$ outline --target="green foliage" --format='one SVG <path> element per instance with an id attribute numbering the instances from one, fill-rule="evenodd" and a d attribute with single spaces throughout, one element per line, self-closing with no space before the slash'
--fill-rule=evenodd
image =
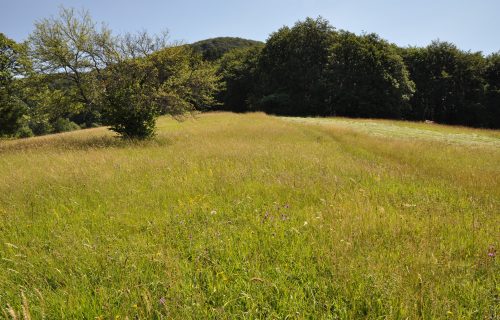
<path id="1" fill-rule="evenodd" d="M 237 49 L 231 50 L 222 57 L 219 62 L 218 74 L 222 77 L 222 81 L 225 85 L 219 94 L 219 99 L 224 105 L 223 109 L 238 112 L 243 112 L 251 109 L 250 103 L 251 95 L 254 94 L 257 81 L 258 81 L 256 73 L 262 46 L 254 46 L 256 47 Z"/>
<path id="2" fill-rule="evenodd" d="M 206 110 L 216 104 L 214 97 L 221 87 L 220 76 L 216 74 L 217 69 L 215 64 L 202 60 L 202 56 L 195 52 L 188 46 L 176 46 L 161 50 L 153 54 L 149 58 L 158 72 L 159 96 L 158 96 L 162 114 L 170 114 L 174 116 L 178 116 L 196 110 Z"/>
<path id="3" fill-rule="evenodd" d="M 284 27 L 270 36 L 260 56 L 259 65 L 259 85 L 256 95 L 262 99 L 260 103 L 267 112 L 292 115 L 319 115 L 324 114 L 324 110 L 327 91 L 325 87 L 324 70 L 328 61 L 329 49 L 335 35 L 334 29 L 327 21 L 320 17 L 316 19 L 307 18 L 304 22 L 297 22 L 292 28 Z M 290 104 L 271 103 L 276 96 L 283 97 Z"/>
<path id="4" fill-rule="evenodd" d="M 68 119 L 62 118 L 60 118 L 56 120 L 53 126 L 54 126 L 54 132 L 58 133 L 59 132 L 66 132 L 80 129 L 80 128 L 77 124 L 73 122 Z"/>
<path id="5" fill-rule="evenodd" d="M 26 138 L 33 137 L 34 135 L 33 131 L 31 129 L 28 125 L 24 125 L 17 130 L 16 133 L 15 137 L 18 138 Z"/>
<path id="6" fill-rule="evenodd" d="M 18 130 L 23 127 L 24 123 L 24 116 L 27 112 L 27 108 L 25 104 L 16 96 L 3 93 L 0 90 L 0 136 L 11 136 L 15 135 Z"/>
<path id="7" fill-rule="evenodd" d="M 486 113 L 488 117 L 486 122 L 488 127 L 500 128 L 500 52 L 487 56 L 487 60 L 485 70 L 486 91 L 484 103 L 487 109 Z"/>
<path id="8" fill-rule="evenodd" d="M 409 79 L 409 75 L 403 60 L 394 47 L 374 34 L 360 36 L 347 32 L 340 32 L 337 36 L 335 42 L 330 48 L 330 54 L 328 63 L 326 80 L 329 93 L 329 103 L 328 114 L 356 117 L 400 118 L 408 112 L 409 106 L 408 102 L 414 91 L 414 83 Z"/>
<path id="9" fill-rule="evenodd" d="M 10 39 L 0 32 L 0 88 L 4 88 L 12 83 L 13 78 L 18 75 L 26 73 L 29 69 L 31 65 L 29 60 L 26 54 L 26 47 L 22 44 L 18 44 L 14 41 Z"/>
<path id="10" fill-rule="evenodd" d="M 103 117 L 104 123 L 110 126 L 112 130 L 116 132 L 125 138 L 144 139 L 152 137 L 154 134 L 156 118 L 159 114 L 159 107 L 157 101 L 157 71 L 150 62 L 142 60 L 125 61 L 110 67 L 106 72 L 106 92 L 104 100 Z"/>
<path id="11" fill-rule="evenodd" d="M 323 18 L 309 19 L 297 23 L 291 28 L 285 27 L 270 36 L 260 56 L 258 72 L 260 85 L 256 91 L 257 103 L 263 111 L 280 114 L 305 116 L 330 115 L 342 115 L 360 117 L 378 117 L 401 118 L 408 107 L 408 101 L 414 90 L 414 85 L 409 79 L 408 72 L 395 47 L 373 34 L 358 36 L 344 31 L 338 32 Z"/>
<path id="12" fill-rule="evenodd" d="M 42 135 L 49 134 L 54 132 L 54 128 L 52 124 L 49 120 L 49 116 L 46 114 L 39 112 L 38 113 L 36 109 L 30 113 L 28 123 L 29 128 L 32 130 L 33 134 L 37 136 Z"/>
<path id="13" fill-rule="evenodd" d="M 152 37 L 145 32 L 114 37 L 107 28 L 97 29 L 88 12 L 62 8 L 59 17 L 41 20 L 35 24 L 35 30 L 30 37 L 30 48 L 38 71 L 47 72 L 64 80 L 66 85 L 41 88 L 35 96 L 38 103 L 37 112 L 45 114 L 49 124 L 57 123 L 58 119 L 70 119 L 78 121 L 82 126 L 89 127 L 102 120 L 123 137 L 143 139 L 154 135 L 155 119 L 160 114 L 180 115 L 195 109 L 205 109 L 215 103 L 213 96 L 220 86 L 218 77 L 215 73 L 215 66 L 204 61 L 187 46 L 167 47 L 167 33 Z"/>
<path id="14" fill-rule="evenodd" d="M 259 46 L 263 44 L 262 42 L 234 37 L 217 37 L 196 42 L 190 45 L 194 50 L 196 52 L 201 54 L 205 60 L 214 61 L 222 57 L 226 53 L 234 49 L 242 48 L 246 48 L 255 46 Z"/>
<path id="15" fill-rule="evenodd" d="M 27 111 L 27 106 L 19 97 L 19 89 L 16 85 L 15 77 L 24 74 L 29 68 L 29 62 L 26 56 L 24 46 L 16 43 L 12 40 L 8 38 L 2 33 L 0 33 L 0 136 L 13 136 L 23 125 L 23 117 Z"/>
<path id="16" fill-rule="evenodd" d="M 63 125 L 64 129 L 60 126 L 69 119 L 82 120 L 81 116 L 85 111 L 85 105 L 79 101 L 79 96 L 76 86 L 70 85 L 64 82 L 64 78 L 60 75 L 31 74 L 31 76 L 16 80 L 18 85 L 20 98 L 27 105 L 26 120 L 27 124 L 34 134 L 40 135 L 65 131 L 76 129 L 75 122 L 69 126 Z"/>
<path id="17" fill-rule="evenodd" d="M 475 126 L 488 126 L 491 117 L 482 103 L 485 85 L 484 73 L 485 61 L 480 53 L 463 52 L 454 45 L 447 42 L 435 41 L 426 48 L 410 48 L 403 53 L 411 75 L 412 80 L 416 83 L 417 91 L 411 101 L 412 109 L 411 118 L 421 120 L 432 120 L 437 122 Z"/>
<path id="18" fill-rule="evenodd" d="M 100 84 L 99 73 L 110 64 L 116 61 L 118 53 L 116 49 L 115 39 L 111 36 L 111 31 L 104 26 L 98 29 L 87 11 L 76 12 L 75 10 L 62 7 L 58 17 L 43 19 L 35 23 L 35 29 L 29 39 L 30 50 L 36 70 L 42 73 L 58 74 L 74 86 L 76 95 L 74 102 L 83 104 L 84 108 L 84 117 L 83 121 L 87 127 L 92 126 L 96 121 L 96 114 L 99 108 L 97 104 L 102 94 L 102 88 Z"/>
<path id="19" fill-rule="evenodd" d="M 178 46 L 161 50 L 146 57 L 121 62 L 109 67 L 106 71 L 105 82 L 106 90 L 103 112 L 105 123 L 111 126 L 111 129 L 125 137 L 143 139 L 154 135 L 156 117 L 161 114 L 169 114 L 175 116 L 181 116 L 190 111 L 205 109 L 215 103 L 214 95 L 219 88 L 219 78 L 213 65 L 207 62 L 202 61 L 200 55 L 193 54 L 192 49 L 186 46 Z"/>
<path id="20" fill-rule="evenodd" d="M 224 104 L 224 109 L 239 112 L 249 110 L 261 110 L 269 113 L 300 116 L 325 116 L 330 115 L 421 120 L 429 120 L 445 123 L 484 127 L 500 127 L 498 53 L 486 58 L 482 54 L 461 51 L 451 43 L 435 41 L 426 48 L 399 48 L 374 34 L 357 35 L 344 31 L 337 31 L 325 20 L 320 17 L 297 22 L 293 27 L 284 27 L 271 35 L 262 49 L 238 50 L 228 53 L 219 60 L 219 74 L 223 77 L 225 88 L 218 97 Z"/>

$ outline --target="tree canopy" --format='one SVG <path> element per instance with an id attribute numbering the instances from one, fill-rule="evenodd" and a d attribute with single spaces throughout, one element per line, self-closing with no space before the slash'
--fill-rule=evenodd
<path id="1" fill-rule="evenodd" d="M 153 135 L 157 116 L 161 114 L 172 114 L 177 115 L 207 106 L 213 102 L 213 98 L 219 86 L 219 80 L 213 66 L 206 62 L 188 46 L 176 46 L 168 43 L 168 33 L 153 35 L 143 32 L 115 36 L 104 26 L 98 28 L 88 12 L 62 8 L 59 16 L 37 22 L 29 41 L 31 55 L 38 74 L 54 75 L 67 84 L 59 88 L 52 88 L 53 95 L 57 96 L 58 91 L 64 91 L 66 97 L 70 97 L 66 104 L 74 110 L 73 118 L 79 118 L 86 127 L 98 124 L 105 124 L 125 138 L 147 138 Z"/>
<path id="2" fill-rule="evenodd" d="M 196 42 L 191 45 L 194 50 L 202 55 L 205 60 L 214 61 L 222 57 L 226 53 L 234 49 L 242 48 L 246 48 L 255 46 L 259 46 L 263 44 L 262 42 L 253 40 L 245 39 L 237 37 L 217 37 L 215 38 L 207 39 Z"/>
<path id="3" fill-rule="evenodd" d="M 394 47 L 374 34 L 358 36 L 348 32 L 339 32 L 334 43 L 330 48 L 327 66 L 326 86 L 329 93 L 326 114 L 356 117 L 401 118 L 409 111 L 409 101 L 415 90 L 403 60 Z"/>
<path id="4" fill-rule="evenodd" d="M 18 44 L 0 32 L 0 136 L 16 134 L 23 126 L 23 118 L 27 111 L 27 107 L 23 101 L 19 98 L 20 93 L 20 89 L 16 82 L 16 77 L 27 73 L 30 67 L 26 54 L 26 49 L 24 45 Z"/>

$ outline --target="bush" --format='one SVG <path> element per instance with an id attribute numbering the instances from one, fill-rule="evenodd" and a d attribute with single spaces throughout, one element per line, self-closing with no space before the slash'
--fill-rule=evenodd
<path id="1" fill-rule="evenodd" d="M 53 131 L 57 133 L 58 132 L 66 132 L 80 129 L 80 127 L 75 123 L 67 119 L 63 118 L 60 118 L 56 120 L 53 126 Z"/>
<path id="2" fill-rule="evenodd" d="M 258 100 L 258 104 L 267 112 L 276 114 L 280 114 L 285 113 L 284 110 L 286 110 L 291 103 L 290 96 L 286 93 L 272 93 L 274 94 L 267 95 Z"/>
<path id="3" fill-rule="evenodd" d="M 155 85 L 158 75 L 147 61 L 136 61 L 130 60 L 113 66 L 108 69 L 108 75 L 105 100 L 105 106 L 103 112 L 104 123 L 110 126 L 112 130 L 120 134 L 123 138 L 146 139 L 154 136 L 156 120 L 159 114 L 159 109 L 155 98 L 157 89 Z"/>
<path id="4" fill-rule="evenodd" d="M 24 138 L 33 137 L 34 135 L 33 131 L 27 126 L 22 126 L 16 133 L 15 137 L 18 138 Z"/>
<path id="5" fill-rule="evenodd" d="M 48 119 L 45 115 L 39 115 L 36 114 L 32 115 L 28 122 L 29 127 L 36 136 L 48 134 L 52 133 L 54 129 L 53 128 Z"/>

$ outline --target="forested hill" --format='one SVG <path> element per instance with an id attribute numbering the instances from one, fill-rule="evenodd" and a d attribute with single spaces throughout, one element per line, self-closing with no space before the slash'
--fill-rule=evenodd
<path id="1" fill-rule="evenodd" d="M 202 53 L 203 57 L 207 60 L 213 61 L 218 59 L 227 52 L 232 49 L 239 48 L 250 47 L 258 45 L 263 45 L 263 42 L 235 37 L 218 37 L 199 41 L 192 44 L 191 45 L 195 50 Z"/>

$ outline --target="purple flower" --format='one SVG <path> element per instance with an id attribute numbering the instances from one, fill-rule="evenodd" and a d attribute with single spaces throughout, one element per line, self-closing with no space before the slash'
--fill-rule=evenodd
<path id="1" fill-rule="evenodd" d="M 488 250 L 488 256 L 492 258 L 496 257 L 496 249 L 492 246 L 490 246 Z"/>

